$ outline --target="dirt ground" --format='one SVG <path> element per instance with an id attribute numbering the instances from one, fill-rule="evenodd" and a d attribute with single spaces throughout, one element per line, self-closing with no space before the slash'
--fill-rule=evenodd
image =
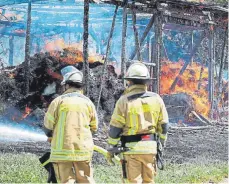
<path id="1" fill-rule="evenodd" d="M 228 126 L 217 125 L 219 126 L 213 126 L 205 129 L 195 130 L 170 129 L 164 155 L 166 160 L 168 160 L 173 163 L 181 163 L 190 162 L 198 157 L 210 157 L 215 160 L 228 161 Z M 26 152 L 41 155 L 49 150 L 49 143 L 43 142 L 4 142 L 0 141 L 0 153 L 7 153 L 11 152 L 16 153 Z M 106 138 L 95 138 L 95 144 L 105 147 L 106 143 Z M 95 162 L 103 162 L 104 160 L 101 155 L 95 153 L 94 158 Z"/>

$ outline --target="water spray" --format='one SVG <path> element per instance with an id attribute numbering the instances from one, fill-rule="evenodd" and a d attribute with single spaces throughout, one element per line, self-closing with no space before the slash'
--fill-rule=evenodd
<path id="1" fill-rule="evenodd" d="M 40 132 L 35 132 L 27 130 L 24 130 L 20 128 L 15 128 L 4 126 L 0 126 L 1 133 L 0 138 L 0 140 L 11 141 L 22 141 L 26 142 L 37 141 L 46 141 L 47 139 L 46 135 L 44 133 Z"/>

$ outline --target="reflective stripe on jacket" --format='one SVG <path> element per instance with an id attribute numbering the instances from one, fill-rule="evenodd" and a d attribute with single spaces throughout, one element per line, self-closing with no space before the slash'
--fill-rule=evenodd
<path id="1" fill-rule="evenodd" d="M 94 146 L 91 131 L 96 131 L 98 126 L 98 122 L 95 107 L 91 100 L 83 95 L 82 92 L 74 88 L 70 88 L 62 95 L 53 100 L 49 107 L 44 120 L 44 126 L 48 129 L 53 131 L 53 136 L 51 144 L 51 154 L 50 159 L 52 162 L 65 161 L 80 161 L 91 160 L 92 155 Z"/>
<path id="2" fill-rule="evenodd" d="M 109 135 L 115 135 L 113 131 L 117 131 L 117 128 L 122 129 L 121 133 L 118 137 L 113 137 L 109 136 L 108 141 L 109 144 L 116 145 L 118 143 L 120 136 L 125 135 L 123 136 L 142 134 L 149 134 L 158 133 L 162 139 L 166 139 L 166 134 L 163 134 L 162 125 L 168 123 L 168 114 L 162 99 L 157 93 L 147 92 L 147 85 L 134 85 L 126 89 L 126 90 L 121 97 L 117 102 L 111 119 L 110 126 L 116 128 L 110 128 Z M 156 141 L 141 141 L 137 143 L 129 143 L 125 145 L 132 148 L 131 151 L 126 152 L 126 154 L 140 154 L 156 153 Z M 145 94 L 147 93 L 151 94 L 149 96 L 145 95 L 144 97 L 141 97 L 141 94 Z"/>

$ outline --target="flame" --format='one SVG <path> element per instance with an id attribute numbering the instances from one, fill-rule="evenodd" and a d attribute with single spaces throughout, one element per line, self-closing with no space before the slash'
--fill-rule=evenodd
<path id="1" fill-rule="evenodd" d="M 10 73 L 9 72 L 8 77 L 12 79 L 15 78 L 16 74 L 14 73 Z"/>
<path id="2" fill-rule="evenodd" d="M 62 80 L 63 78 L 59 73 L 55 72 L 54 73 L 51 69 L 47 69 L 47 73 L 51 76 L 56 79 Z"/>
<path id="3" fill-rule="evenodd" d="M 26 105 L 24 112 L 16 111 L 18 110 L 11 112 L 10 116 L 11 120 L 18 123 L 23 120 L 24 121 L 27 116 L 31 113 L 32 109 L 27 106 L 29 105 Z"/>
<path id="4" fill-rule="evenodd" d="M 46 41 L 45 48 L 44 46 L 45 51 L 51 52 L 56 51 L 62 51 L 63 47 L 64 49 L 65 44 L 63 39 L 55 39 L 57 40 L 50 41 Z"/>
<path id="5" fill-rule="evenodd" d="M 203 66 L 195 62 L 188 66 L 186 70 L 184 71 L 183 75 L 179 75 L 179 73 L 184 63 L 183 61 L 173 62 L 166 60 L 165 59 L 162 63 L 161 74 L 161 86 L 160 88 L 161 94 L 172 94 L 181 93 L 183 92 L 189 95 L 193 98 L 195 104 L 194 104 L 196 112 L 197 112 L 207 117 L 209 113 L 210 109 L 210 104 L 208 101 L 208 93 L 207 89 L 208 81 L 208 71 L 207 67 L 203 67 Z M 179 79 L 176 86 L 174 90 L 172 92 L 170 89 L 171 86 L 177 76 L 178 76 Z M 198 89 L 198 84 L 200 87 L 200 89 Z M 201 74 L 202 72 L 202 76 L 200 76 Z"/>
<path id="6" fill-rule="evenodd" d="M 31 113 L 32 109 L 31 109 L 26 105 L 24 114 L 22 115 L 22 119 L 24 119 Z"/>
<path id="7" fill-rule="evenodd" d="M 73 64 L 81 62 L 83 62 L 83 43 L 81 40 L 79 43 L 65 44 L 64 40 L 59 38 L 58 39 L 51 41 L 46 42 L 46 44 L 44 48 L 44 51 L 46 51 L 50 52 L 50 55 L 59 58 L 59 60 L 68 64 Z M 96 53 L 97 52 L 93 49 L 90 49 L 89 52 L 88 62 L 90 63 L 99 62 L 103 63 L 103 56 L 100 55 Z"/>

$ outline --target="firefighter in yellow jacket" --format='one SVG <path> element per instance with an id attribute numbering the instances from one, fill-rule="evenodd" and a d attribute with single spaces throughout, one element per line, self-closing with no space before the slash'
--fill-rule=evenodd
<path id="1" fill-rule="evenodd" d="M 83 74 L 73 66 L 68 66 L 60 70 L 63 76 L 63 80 L 61 84 L 65 87 L 65 92 L 60 96 L 54 99 L 51 103 L 45 116 L 44 125 L 46 134 L 51 140 L 51 153 L 50 160 L 53 164 L 56 176 L 59 182 L 64 183 L 76 181 L 78 183 L 94 183 L 93 176 L 90 164 L 92 157 L 94 143 L 93 145 L 92 132 L 96 132 L 98 122 L 95 107 L 89 98 L 83 95 L 82 89 L 83 83 Z"/>
<path id="2" fill-rule="evenodd" d="M 113 155 L 112 149 L 114 151 L 121 140 L 121 147 L 128 148 L 128 151 L 124 152 L 123 177 L 124 182 L 131 183 L 154 183 L 154 178 L 156 174 L 156 155 L 157 151 L 156 134 L 159 135 L 162 143 L 164 145 L 168 129 L 168 115 L 163 100 L 158 94 L 147 91 L 147 83 L 150 79 L 151 81 L 149 72 L 146 66 L 140 62 L 134 62 L 128 69 L 125 78 L 128 82 L 128 87 L 117 102 L 111 119 L 108 140 L 110 155 Z"/>

